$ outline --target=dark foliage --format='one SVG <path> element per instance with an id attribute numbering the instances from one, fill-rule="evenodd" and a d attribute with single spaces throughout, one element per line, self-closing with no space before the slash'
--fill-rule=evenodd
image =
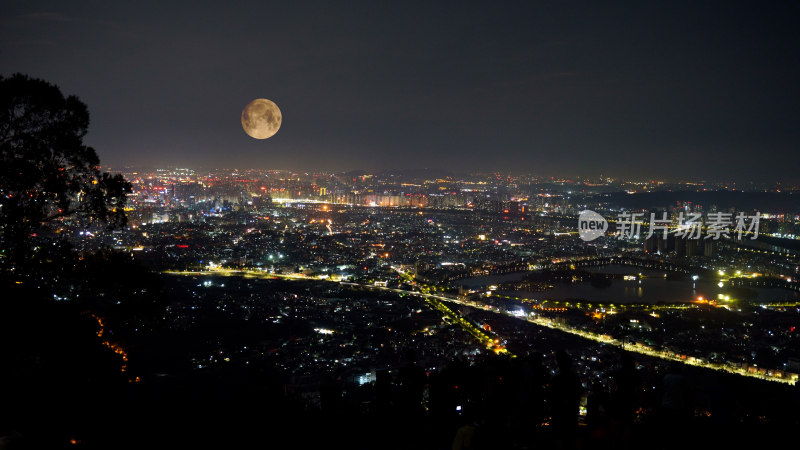
<path id="1" fill-rule="evenodd" d="M 0 250 L 12 264 L 24 261 L 30 250 L 30 236 L 38 232 L 53 231 L 66 223 L 104 223 L 112 226 L 124 224 L 126 195 L 131 185 L 120 175 L 111 175 L 100 170 L 98 157 L 94 149 L 84 144 L 83 139 L 88 130 L 89 116 L 87 106 L 75 96 L 64 96 L 58 87 L 45 81 L 19 74 L 7 78 L 0 76 L 0 226 L 2 230 Z"/>

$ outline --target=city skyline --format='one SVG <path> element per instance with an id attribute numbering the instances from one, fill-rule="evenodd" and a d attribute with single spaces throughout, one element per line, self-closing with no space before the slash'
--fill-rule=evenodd
<path id="1" fill-rule="evenodd" d="M 799 3 L 734 0 L 726 3 L 545 0 L 530 2 L 197 2 L 9 0 L 0 11 L 0 353 L 0 386 L 10 386 L 0 409 L 0 448 L 276 447 L 373 449 L 690 448 L 766 448 L 793 440 L 800 422 L 800 152 L 800 62 Z"/>
<path id="2" fill-rule="evenodd" d="M 777 179 L 758 180 L 740 179 L 729 176 L 707 177 L 673 176 L 647 176 L 639 174 L 628 176 L 617 176 L 606 172 L 582 175 L 567 170 L 556 173 L 543 173 L 532 171 L 508 169 L 504 170 L 450 170 L 430 167 L 410 168 L 401 168 L 395 167 L 367 170 L 362 167 L 351 167 L 338 170 L 317 170 L 306 167 L 293 168 L 249 165 L 245 164 L 230 166 L 225 165 L 215 166 L 198 166 L 186 164 L 166 165 L 132 165 L 128 164 L 114 165 L 102 164 L 101 167 L 115 173 L 125 173 L 142 172 L 155 173 L 161 171 L 188 170 L 195 174 L 225 172 L 235 173 L 240 172 L 259 171 L 269 173 L 282 173 L 309 176 L 321 175 L 390 176 L 413 179 L 428 179 L 446 178 L 454 181 L 474 179 L 490 176 L 529 181 L 536 183 L 545 183 L 549 182 L 563 184 L 612 185 L 619 184 L 683 186 L 687 190 L 699 189 L 740 190 L 771 190 L 791 192 L 800 188 L 800 181 L 785 181 Z"/>
<path id="3" fill-rule="evenodd" d="M 471 2 L 452 9 L 439 4 L 405 5 L 354 3 L 349 9 L 314 3 L 234 6 L 131 6 L 85 3 L 14 2 L 2 14 L 0 74 L 20 72 L 48 80 L 88 104 L 92 120 L 87 138 L 105 165 L 229 165 L 327 171 L 433 168 L 457 172 L 518 170 L 526 173 L 591 176 L 757 181 L 796 181 L 798 76 L 796 6 L 739 2 L 724 5 L 619 3 L 602 7 L 581 2 L 546 3 L 493 7 Z M 258 97 L 274 99 L 286 116 L 280 132 L 264 142 L 251 139 L 240 129 L 239 114 L 247 103 Z"/>

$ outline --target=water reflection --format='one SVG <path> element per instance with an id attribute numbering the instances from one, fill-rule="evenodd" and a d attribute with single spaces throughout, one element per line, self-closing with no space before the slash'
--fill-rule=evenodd
<path id="1" fill-rule="evenodd" d="M 581 300 L 602 303 L 635 303 L 686 302 L 695 300 L 699 297 L 707 299 L 717 299 L 720 295 L 728 294 L 727 285 L 718 286 L 715 281 L 709 282 L 686 280 L 668 280 L 664 278 L 665 272 L 622 266 L 605 266 L 591 269 L 593 272 L 624 275 L 629 274 L 634 275 L 643 274 L 645 278 L 634 280 L 613 279 L 609 287 L 595 287 L 586 282 L 554 283 L 555 288 L 541 292 L 511 291 L 507 295 L 545 300 Z M 457 284 L 474 290 L 494 284 L 522 279 L 525 273 L 513 273 L 509 274 L 482 276 L 458 280 Z M 757 301 L 784 301 L 797 300 L 794 292 L 786 289 L 772 288 L 749 288 L 757 294 Z"/>

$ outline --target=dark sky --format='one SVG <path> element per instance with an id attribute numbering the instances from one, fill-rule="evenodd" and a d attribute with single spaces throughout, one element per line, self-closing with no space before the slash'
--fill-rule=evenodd
<path id="1" fill-rule="evenodd" d="M 429 167 L 460 171 L 499 170 L 541 174 L 749 180 L 798 180 L 800 164 L 800 2 L 567 1 L 283 2 L 156 2 L 4 1 L 0 17 L 0 74 L 25 73 L 58 84 L 65 93 L 78 95 L 89 107 L 93 119 L 88 138 L 106 165 L 169 165 L 337 170 Z M 241 110 L 251 99 L 270 98 L 282 108 L 283 126 L 274 137 L 260 142 L 245 135 L 240 124 Z"/>

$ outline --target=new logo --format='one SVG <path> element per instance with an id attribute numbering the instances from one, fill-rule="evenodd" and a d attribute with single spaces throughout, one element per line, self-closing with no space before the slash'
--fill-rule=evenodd
<path id="1" fill-rule="evenodd" d="M 589 210 L 585 210 L 579 213 L 578 228 L 580 238 L 585 241 L 592 241 L 605 234 L 608 229 L 608 223 L 604 217 L 593 211 Z"/>

